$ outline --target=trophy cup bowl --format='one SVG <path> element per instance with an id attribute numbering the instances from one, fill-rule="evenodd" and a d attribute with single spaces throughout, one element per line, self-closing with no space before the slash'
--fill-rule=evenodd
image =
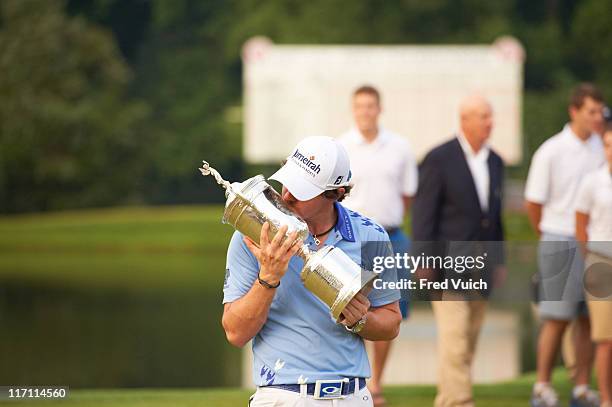
<path id="1" fill-rule="evenodd" d="M 373 281 L 377 278 L 376 274 L 362 268 L 351 259 L 340 249 L 330 246 L 325 246 L 318 250 L 311 253 L 306 257 L 304 266 L 301 273 L 301 278 L 306 288 L 312 292 L 321 300 L 329 306 L 333 319 L 338 322 L 342 319 L 342 312 L 351 300 L 360 292 L 366 295 L 371 290 Z"/>
<path id="2" fill-rule="evenodd" d="M 308 225 L 289 209 L 282 200 L 280 194 L 271 187 L 261 174 L 239 183 L 226 182 L 215 169 L 211 168 L 207 162 L 203 161 L 203 167 L 199 168 L 203 176 L 213 175 L 216 181 L 225 188 L 226 202 L 222 222 L 229 224 L 259 245 L 262 226 L 266 221 L 270 224 L 269 237 L 271 241 L 283 224 L 288 226 L 287 234 L 297 230 L 299 240 L 305 240 L 309 234 Z M 332 316 L 336 322 L 342 319 L 342 312 L 350 301 L 360 292 L 367 294 L 377 276 L 375 273 L 363 269 L 351 259 L 340 249 L 330 246 L 325 246 L 316 251 L 311 251 L 305 243 L 297 254 L 305 261 L 300 276 L 306 288 L 329 307 Z"/>
<path id="3" fill-rule="evenodd" d="M 287 234 L 298 231 L 298 239 L 304 240 L 309 236 L 308 227 L 305 222 L 290 211 L 283 202 L 280 195 L 267 183 L 262 175 L 258 175 L 241 183 L 232 183 L 228 193 L 222 222 L 229 224 L 258 244 L 260 239 L 262 226 L 267 220 L 270 224 L 269 239 L 272 240 L 282 225 L 288 225 Z"/>

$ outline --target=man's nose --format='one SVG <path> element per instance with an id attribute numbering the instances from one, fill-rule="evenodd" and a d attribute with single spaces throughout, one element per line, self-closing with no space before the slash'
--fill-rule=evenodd
<path id="1" fill-rule="evenodd" d="M 285 188 L 284 188 L 282 197 L 285 202 L 291 203 L 296 201 L 296 198 Z"/>

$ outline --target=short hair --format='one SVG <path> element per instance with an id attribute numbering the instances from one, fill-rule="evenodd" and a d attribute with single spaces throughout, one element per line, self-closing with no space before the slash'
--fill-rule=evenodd
<path id="1" fill-rule="evenodd" d="M 349 186 L 340 187 L 345 190 L 343 194 L 339 190 L 340 188 L 331 190 L 327 190 L 323 192 L 323 196 L 329 199 L 335 200 L 339 202 L 343 200 L 349 195 L 352 188 L 352 185 L 347 185 Z"/>
<path id="2" fill-rule="evenodd" d="M 370 95 L 375 97 L 378 103 L 380 104 L 381 99 L 379 91 L 374 87 L 370 85 L 362 85 L 353 92 L 353 97 L 356 97 L 357 95 L 364 94 Z"/>
<path id="3" fill-rule="evenodd" d="M 602 92 L 594 85 L 591 83 L 581 83 L 574 88 L 571 92 L 569 102 L 569 106 L 578 109 L 582 107 L 586 99 L 590 98 L 597 102 L 603 103 L 604 99 Z"/>

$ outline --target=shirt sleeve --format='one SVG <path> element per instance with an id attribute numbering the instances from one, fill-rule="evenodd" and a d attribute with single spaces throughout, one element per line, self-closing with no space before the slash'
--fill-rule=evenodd
<path id="1" fill-rule="evenodd" d="M 525 199 L 528 201 L 540 204 L 545 204 L 549 197 L 549 192 L 551 177 L 551 164 L 550 155 L 544 145 L 537 150 L 532 159 L 527 179 L 525 193 Z"/>
<path id="2" fill-rule="evenodd" d="M 367 242 L 367 247 L 362 250 L 362 253 L 368 252 L 367 256 L 371 256 L 371 259 L 367 260 L 365 264 L 373 264 L 376 258 L 381 258 L 394 257 L 392 246 L 385 231 L 383 239 Z M 397 301 L 402 297 L 399 289 L 381 288 L 385 286 L 379 283 L 380 288 L 373 288 L 368 295 L 368 298 L 372 307 L 380 307 Z M 378 275 L 382 282 L 397 282 L 398 280 L 396 267 L 386 268 Z"/>
<path id="3" fill-rule="evenodd" d="M 593 186 L 593 177 L 591 173 L 590 175 L 584 178 L 580 185 L 576 199 L 575 204 L 575 210 L 582 213 L 586 214 L 590 214 L 591 210 L 592 210 L 594 201 L 593 197 L 594 193 Z"/>
<path id="4" fill-rule="evenodd" d="M 415 158 L 411 151 L 407 148 L 404 164 L 404 177 L 402 189 L 402 193 L 404 196 L 408 196 L 412 197 L 416 195 L 418 184 L 418 172 L 417 163 Z"/>
<path id="5" fill-rule="evenodd" d="M 235 301 L 245 295 L 252 287 L 257 277 L 260 268 L 257 260 L 247 247 L 243 240 L 243 235 L 236 231 L 232 237 L 228 248 L 226 266 L 226 271 L 223 292 L 223 304 Z"/>

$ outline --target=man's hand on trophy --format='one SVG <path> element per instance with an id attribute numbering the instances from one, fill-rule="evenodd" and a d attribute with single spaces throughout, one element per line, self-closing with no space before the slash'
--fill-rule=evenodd
<path id="1" fill-rule="evenodd" d="M 347 327 L 351 327 L 361 320 L 365 316 L 369 310 L 371 305 L 369 299 L 365 295 L 361 293 L 357 293 L 357 295 L 348 303 L 346 307 L 343 311 L 339 322 Z"/>
<path id="2" fill-rule="evenodd" d="M 272 240 L 270 241 L 268 235 L 270 227 L 269 222 L 265 222 L 261 230 L 259 247 L 249 238 L 245 236 L 244 240 L 249 249 L 255 256 L 260 264 L 260 269 L 259 278 L 264 281 L 273 286 L 277 285 L 287 270 L 289 261 L 298 251 L 302 245 L 302 241 L 297 238 L 298 235 L 297 230 L 286 235 L 288 228 L 285 224 L 280 228 Z"/>

